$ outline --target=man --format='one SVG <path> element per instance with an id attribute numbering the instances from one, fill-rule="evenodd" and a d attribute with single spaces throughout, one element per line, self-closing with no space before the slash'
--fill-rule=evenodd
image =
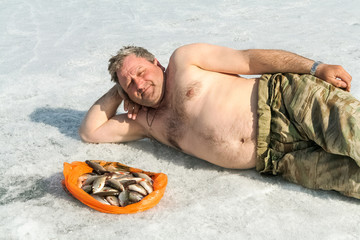
<path id="1" fill-rule="evenodd" d="M 79 130 L 81 138 L 87 142 L 126 142 L 148 137 L 192 155 L 223 167 L 242 169 L 254 168 L 263 173 L 279 174 L 289 180 L 307 187 L 317 189 L 336 190 L 346 195 L 360 198 L 360 130 L 356 120 L 360 118 L 360 102 L 350 95 L 351 77 L 341 66 L 324 64 L 282 50 L 238 50 L 201 43 L 182 46 L 174 51 L 165 70 L 156 58 L 145 49 L 137 47 L 125 47 L 109 60 L 109 71 L 116 84 L 90 108 Z M 116 115 L 116 110 L 124 99 L 125 114 Z M 240 74 L 247 75 L 265 74 L 260 78 L 244 79 Z M 299 73 L 297 74 L 278 74 L 270 75 L 270 73 Z"/>

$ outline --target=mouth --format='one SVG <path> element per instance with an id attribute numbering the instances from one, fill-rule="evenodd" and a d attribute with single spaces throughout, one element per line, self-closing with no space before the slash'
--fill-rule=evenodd
<path id="1" fill-rule="evenodd" d="M 149 94 L 147 93 L 149 89 L 151 86 L 150 84 L 149 86 L 145 88 L 145 89 L 141 94 L 142 98 L 147 97 L 145 96 Z"/>

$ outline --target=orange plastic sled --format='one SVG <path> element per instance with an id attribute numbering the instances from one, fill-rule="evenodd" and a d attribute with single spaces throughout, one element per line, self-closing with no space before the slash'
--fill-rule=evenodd
<path id="1" fill-rule="evenodd" d="M 153 185 L 154 191 L 145 197 L 139 202 L 122 207 L 113 206 L 104 204 L 96 200 L 87 193 L 78 187 L 78 178 L 85 173 L 90 173 L 93 169 L 88 166 L 85 162 L 80 162 L 76 161 L 71 163 L 64 163 L 64 168 L 63 173 L 65 178 L 62 183 L 66 188 L 69 192 L 73 196 L 86 205 L 92 208 L 101 212 L 107 213 L 118 214 L 126 214 L 139 212 L 144 211 L 153 207 L 160 201 L 165 191 L 167 183 L 167 175 L 163 173 L 156 173 L 144 171 L 140 169 L 133 168 L 116 162 L 96 161 L 98 163 L 103 166 L 106 164 L 111 164 L 115 163 L 118 165 L 128 168 L 132 172 L 140 172 L 148 174 L 153 180 Z"/>

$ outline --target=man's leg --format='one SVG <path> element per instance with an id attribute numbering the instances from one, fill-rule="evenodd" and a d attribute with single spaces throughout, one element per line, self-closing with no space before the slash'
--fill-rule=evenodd
<path id="1" fill-rule="evenodd" d="M 309 188 L 329 190 L 334 190 L 353 197 L 360 198 L 359 187 L 360 179 L 359 156 L 360 147 L 358 147 L 360 139 L 359 125 L 355 119 L 360 119 L 360 103 L 349 94 L 341 90 L 336 89 L 320 80 L 308 75 L 286 74 L 278 74 L 270 76 L 265 74 L 261 79 L 259 86 L 259 102 L 258 107 L 259 123 L 257 151 L 258 155 L 257 170 L 264 173 L 282 174 L 284 178 Z"/>
<path id="2" fill-rule="evenodd" d="M 286 153 L 278 163 L 276 171 L 282 174 L 284 178 L 310 188 L 329 190 L 335 190 L 352 197 L 360 198 L 360 102 L 353 97 L 347 92 L 336 88 L 325 82 L 312 76 L 306 75 L 301 75 L 285 74 L 287 81 L 282 81 L 282 95 L 285 107 L 289 114 L 291 120 L 302 135 L 306 136 L 309 140 L 317 143 L 314 146 L 296 151 Z"/>
<path id="3" fill-rule="evenodd" d="M 311 189 L 334 190 L 339 192 L 347 196 L 355 197 L 360 199 L 360 169 L 357 165 L 354 160 L 349 157 L 327 153 L 320 147 L 313 147 L 285 154 L 281 160 L 277 162 L 277 166 L 275 166 L 275 171 L 283 176 L 282 177 L 290 181 Z"/>
<path id="4" fill-rule="evenodd" d="M 310 139 L 320 146 L 327 152 L 350 157 L 355 160 L 358 166 L 360 166 L 360 102 L 348 93 L 312 76 L 306 75 L 285 74 L 288 82 L 283 85 L 283 98 L 285 106 L 294 122 L 294 125 Z M 302 94 L 305 90 L 306 94 Z"/>

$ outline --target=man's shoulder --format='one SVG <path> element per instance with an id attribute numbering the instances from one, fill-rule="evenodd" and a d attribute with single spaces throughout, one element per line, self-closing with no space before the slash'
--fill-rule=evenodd
<path id="1" fill-rule="evenodd" d="M 169 61 L 185 63 L 191 64 L 199 55 L 199 50 L 202 49 L 209 47 L 211 45 L 204 43 L 191 43 L 193 44 L 189 44 L 178 47 L 172 54 Z"/>

